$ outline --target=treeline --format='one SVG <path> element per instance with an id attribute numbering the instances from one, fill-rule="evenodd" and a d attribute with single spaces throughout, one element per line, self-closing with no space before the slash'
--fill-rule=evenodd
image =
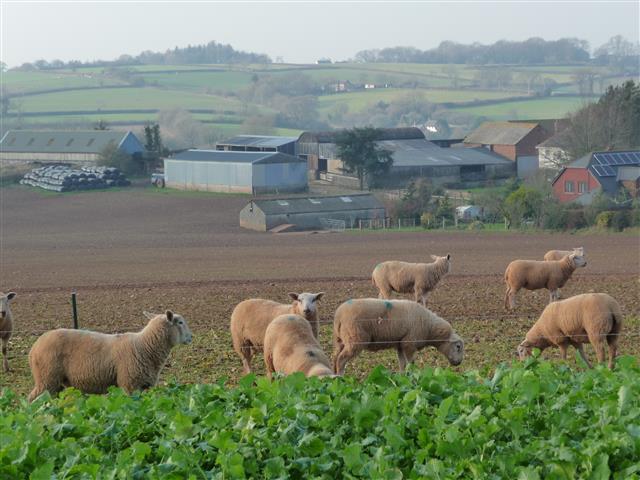
<path id="1" fill-rule="evenodd" d="M 569 64 L 590 62 L 591 58 L 587 41 L 574 38 L 566 38 L 549 41 L 537 37 L 522 41 L 510 41 L 502 40 L 490 45 L 484 45 L 477 43 L 467 45 L 450 41 L 443 41 L 438 47 L 428 50 L 422 50 L 412 47 L 395 47 L 376 50 L 364 50 L 357 53 L 354 60 L 362 62 L 397 63 L 454 64 L 472 64 L 476 65 L 495 64 L 519 64 L 526 65 L 537 64 Z M 638 53 L 636 46 L 619 36 L 621 40 L 611 45 L 607 44 L 596 50 L 596 57 L 623 54 L 637 57 Z M 617 48 L 621 41 L 624 48 Z"/>
<path id="2" fill-rule="evenodd" d="M 49 61 L 43 60 L 38 60 L 32 63 L 26 63 L 20 66 L 17 70 L 38 70 L 72 68 L 89 67 L 126 66 L 152 64 L 157 65 L 204 64 L 267 64 L 273 62 L 268 55 L 237 50 L 228 44 L 223 44 L 212 41 L 205 45 L 197 45 L 171 49 L 164 52 L 145 51 L 136 56 L 122 55 L 115 60 L 111 61 L 102 60 L 86 62 L 74 60 L 67 62 L 56 60 Z"/>

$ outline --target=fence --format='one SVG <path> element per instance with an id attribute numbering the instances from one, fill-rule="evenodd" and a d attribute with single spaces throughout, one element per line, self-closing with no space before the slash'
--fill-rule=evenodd
<path id="1" fill-rule="evenodd" d="M 323 229 L 331 231 L 344 231 L 346 227 L 346 223 L 345 220 L 341 220 L 326 218 L 320 218 L 320 222 L 323 228 Z"/>

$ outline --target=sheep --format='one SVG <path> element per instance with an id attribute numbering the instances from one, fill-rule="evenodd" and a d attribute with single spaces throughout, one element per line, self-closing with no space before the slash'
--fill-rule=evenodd
<path id="1" fill-rule="evenodd" d="M 67 386 L 75 387 L 85 393 L 106 393 L 109 386 L 117 386 L 123 388 L 127 393 L 148 388 L 156 385 L 160 373 L 173 347 L 179 344 L 189 344 L 192 340 L 192 333 L 183 317 L 168 310 L 163 314 L 156 315 L 145 313 L 150 320 L 142 330 L 135 333 L 107 334 L 90 331 L 67 329 L 58 329 L 47 332 L 37 339 L 29 353 L 29 361 L 35 385 L 28 398 L 30 402 L 46 390 L 54 395 Z"/>
<path id="2" fill-rule="evenodd" d="M 364 350 L 376 351 L 383 349 L 396 349 L 399 363 L 399 372 L 404 372 L 407 363 L 412 363 L 416 352 L 428 346 L 433 346 L 441 353 L 446 356 L 452 365 L 459 365 L 463 360 L 464 342 L 453 330 L 448 322 L 418 303 L 406 300 L 354 299 L 347 301 L 339 306 L 335 313 L 333 338 L 334 348 L 334 372 L 339 375 L 343 374 L 347 362 Z"/>
<path id="3" fill-rule="evenodd" d="M 314 337 L 318 338 L 319 325 L 317 303 L 323 296 L 324 292 L 318 293 L 288 293 L 289 297 L 293 300 L 293 304 L 283 304 L 269 300 L 261 299 L 250 299 L 240 302 L 234 309 L 231 316 L 230 329 L 232 338 L 233 348 L 242 360 L 244 374 L 251 373 L 251 360 L 253 355 L 262 350 L 266 328 L 275 317 L 285 314 L 292 314 L 302 316 L 310 323 Z"/>
<path id="4" fill-rule="evenodd" d="M 286 374 L 297 372 L 303 372 L 307 377 L 316 376 L 334 376 L 330 361 L 323 351 L 307 320 L 299 315 L 285 314 L 276 317 L 267 327 L 264 338 L 264 358 L 267 376 L 271 379 L 273 372 L 277 371 Z"/>
<path id="5" fill-rule="evenodd" d="M 549 250 L 544 256 L 544 261 L 558 260 L 572 253 L 576 253 L 580 256 L 584 256 L 584 247 L 575 247 L 572 251 L 562 250 Z"/>
<path id="6" fill-rule="evenodd" d="M 0 292 L 0 339 L 2 342 L 3 367 L 5 372 L 10 372 L 8 360 L 8 344 L 13 332 L 13 316 L 9 304 L 16 296 L 16 292 L 10 292 L 6 294 Z"/>
<path id="7" fill-rule="evenodd" d="M 549 303 L 559 299 L 559 289 L 564 286 L 576 268 L 585 267 L 587 263 L 585 257 L 574 252 L 558 260 L 546 261 L 524 260 L 515 260 L 510 263 L 505 271 L 504 278 L 507 287 L 504 302 L 505 309 L 515 309 L 515 296 L 520 289 L 535 290 L 545 288 L 551 293 Z"/>
<path id="8" fill-rule="evenodd" d="M 608 367 L 613 370 L 617 349 L 617 345 L 622 326 L 622 314 L 619 304 L 609 294 L 599 293 L 588 293 L 579 295 L 547 305 L 540 317 L 526 335 L 525 340 L 520 343 L 517 352 L 521 360 L 531 355 L 532 348 L 544 349 L 551 346 L 556 346 L 560 348 L 563 361 L 567 356 L 567 348 L 570 344 L 576 348 L 587 365 L 591 368 L 591 364 L 585 355 L 582 344 L 590 342 L 596 353 L 598 362 L 603 362 L 605 358 L 605 340 L 608 345 L 609 353 Z"/>
<path id="9" fill-rule="evenodd" d="M 441 279 L 445 277 L 450 271 L 450 253 L 446 257 L 430 256 L 435 261 L 429 264 L 423 263 L 412 263 L 396 261 L 388 261 L 378 264 L 374 269 L 372 275 L 372 283 L 379 291 L 378 298 L 390 299 L 392 290 L 398 293 L 414 293 L 415 302 L 422 301 L 422 305 L 426 307 L 426 299 L 427 293 L 433 290 Z"/>

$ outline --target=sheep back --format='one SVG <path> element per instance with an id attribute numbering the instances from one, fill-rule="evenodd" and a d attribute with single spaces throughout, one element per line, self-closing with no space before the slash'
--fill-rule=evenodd
<path id="1" fill-rule="evenodd" d="M 505 271 L 505 282 L 512 288 L 517 289 L 524 288 L 529 290 L 533 290 L 545 288 L 552 290 L 563 287 L 568 280 L 575 269 L 571 264 L 568 258 L 564 257 L 560 260 L 556 261 L 515 260 L 510 263 Z"/>
<path id="2" fill-rule="evenodd" d="M 292 312 L 292 305 L 288 304 L 282 304 L 274 301 L 263 299 L 249 299 L 239 303 L 232 312 L 230 328 L 234 345 L 239 347 L 246 343 L 250 343 L 252 347 L 262 351 L 265 333 L 268 326 L 275 317 Z"/>

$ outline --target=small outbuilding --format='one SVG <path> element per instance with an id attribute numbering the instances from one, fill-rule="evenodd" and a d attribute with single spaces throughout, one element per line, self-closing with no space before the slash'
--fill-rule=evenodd
<path id="1" fill-rule="evenodd" d="M 344 222 L 344 227 L 349 228 L 357 226 L 360 219 L 385 219 L 385 210 L 382 204 L 371 194 L 355 194 L 355 195 L 304 197 L 269 199 L 259 199 L 250 201 L 240 212 L 240 227 L 261 231 L 267 231 L 282 225 L 291 225 L 297 230 L 321 229 L 332 222 Z"/>
<path id="2" fill-rule="evenodd" d="M 217 192 L 246 193 L 252 194 L 269 193 L 298 192 L 307 190 L 307 164 L 305 159 L 279 152 L 253 152 L 202 150 L 191 149 L 164 159 L 165 182 L 167 187 L 189 190 L 199 190 Z"/>

